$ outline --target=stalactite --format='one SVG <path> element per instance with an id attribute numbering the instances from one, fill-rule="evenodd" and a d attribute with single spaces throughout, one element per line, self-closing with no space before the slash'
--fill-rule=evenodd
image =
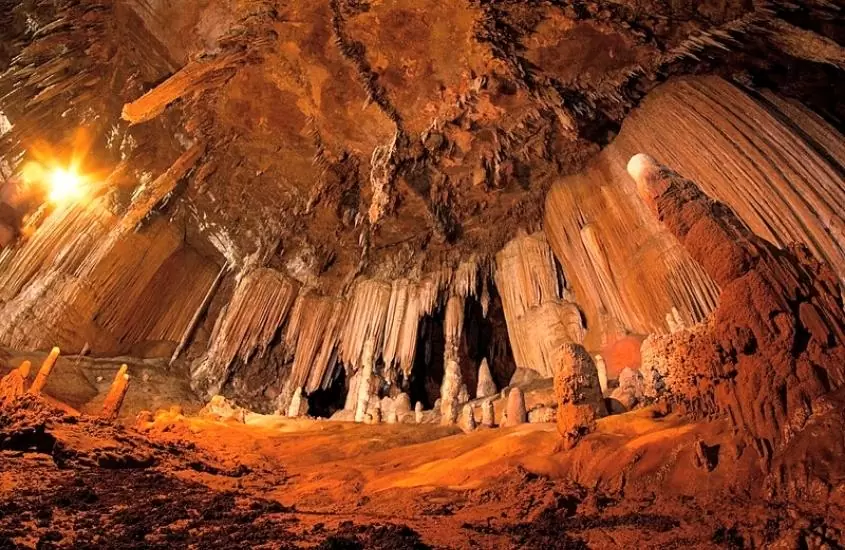
<path id="1" fill-rule="evenodd" d="M 194 145 L 186 151 L 173 163 L 169 169 L 152 182 L 142 186 L 133 194 L 132 201 L 126 213 L 121 217 L 118 227 L 118 235 L 132 231 L 168 196 L 172 193 L 178 184 L 196 164 L 205 151 L 205 144 L 199 143 Z"/>
<path id="2" fill-rule="evenodd" d="M 278 272 L 267 268 L 257 268 L 243 275 L 226 309 L 222 312 L 216 324 L 207 355 L 193 367 L 192 382 L 206 387 L 208 394 L 217 394 L 230 375 L 229 367 L 236 359 L 246 362 L 256 354 L 261 355 L 265 353 L 285 321 L 295 300 L 299 285 Z"/>
<path id="3" fill-rule="evenodd" d="M 555 254 L 565 269 L 577 303 L 584 310 L 590 329 L 586 342 L 594 349 L 626 332 L 645 333 L 667 332 L 666 315 L 676 309 L 683 324 L 691 325 L 704 319 L 715 307 L 719 293 L 718 287 L 641 205 L 625 167 L 632 154 L 645 151 L 700 183 L 704 191 L 729 205 L 754 232 L 781 246 L 794 241 L 803 242 L 845 279 L 845 246 L 837 232 L 845 220 L 840 205 L 845 204 L 845 189 L 841 175 L 845 169 L 845 139 L 817 116 L 766 91 L 752 97 L 716 76 L 676 80 L 656 89 L 626 121 L 619 135 L 584 173 L 569 177 L 553 187 L 547 198 L 544 228 Z"/>
<path id="4" fill-rule="evenodd" d="M 543 232 L 516 238 L 497 254 L 495 280 L 501 297 L 514 357 L 518 367 L 531 369 L 546 377 L 553 377 L 558 360 L 557 355 L 563 343 L 582 343 L 584 336 L 584 329 L 578 307 L 562 298 L 560 279 L 551 249 Z"/>
<path id="5" fill-rule="evenodd" d="M 0 302 L 12 300 L 28 283 L 46 273 L 58 271 L 70 274 L 76 271 L 84 258 L 94 249 L 114 222 L 114 216 L 98 201 L 87 205 L 70 205 L 59 207 L 50 214 L 37 229 L 33 227 L 26 229 L 33 234 L 18 244 L 16 248 L 4 249 L 0 258 Z"/>
<path id="6" fill-rule="evenodd" d="M 389 284 L 375 280 L 363 280 L 357 284 L 353 291 L 341 336 L 340 347 L 340 357 L 343 363 L 356 371 L 361 365 L 361 360 L 364 343 L 372 340 L 375 350 L 380 350 L 383 344 L 385 332 L 385 323 L 390 304 L 392 289 Z"/>
<path id="7" fill-rule="evenodd" d="M 326 389 L 331 382 L 336 361 L 341 321 L 345 312 L 345 302 L 334 298 L 319 296 L 310 292 L 306 292 L 298 297 L 290 316 L 290 320 L 287 325 L 284 340 L 286 349 L 293 359 L 290 377 L 293 387 L 304 387 L 308 393 L 321 389 Z"/>
<path id="8" fill-rule="evenodd" d="M 224 54 L 210 60 L 194 61 L 190 63 L 168 79 L 139 98 L 123 106 L 122 118 L 131 123 L 136 124 L 148 121 L 163 113 L 168 106 L 184 96 L 196 94 L 205 90 L 213 89 L 223 85 L 235 75 L 237 67 L 245 62 L 246 54 L 242 52 L 230 54 Z"/>

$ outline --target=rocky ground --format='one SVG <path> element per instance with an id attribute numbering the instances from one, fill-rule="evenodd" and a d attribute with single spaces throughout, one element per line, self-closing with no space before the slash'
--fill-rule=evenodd
<path id="1" fill-rule="evenodd" d="M 572 451 L 562 452 L 554 425 L 540 424 L 462 434 L 455 429 L 432 426 L 382 425 L 378 426 L 254 416 L 246 424 L 164 411 L 135 428 L 124 428 L 56 409 L 35 398 L 25 397 L 0 411 L 0 548 L 109 548 L 204 547 L 249 548 L 602 548 L 626 546 L 641 548 L 838 548 L 845 525 L 839 489 L 830 486 L 825 500 L 791 500 L 780 495 L 765 496 L 766 481 L 752 452 L 737 452 L 726 422 L 690 423 L 652 408 L 599 420 L 598 428 Z M 798 462 L 815 453 L 799 446 L 791 455 Z M 710 461 L 702 465 L 697 449 L 701 442 Z"/>

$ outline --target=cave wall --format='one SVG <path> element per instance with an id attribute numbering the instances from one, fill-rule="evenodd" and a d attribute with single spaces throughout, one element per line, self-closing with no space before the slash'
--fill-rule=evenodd
<path id="1" fill-rule="evenodd" d="M 676 79 L 658 88 L 629 117 L 615 141 L 604 150 L 584 173 L 563 179 L 552 188 L 546 201 L 545 228 L 550 243 L 565 271 L 576 301 L 584 310 L 587 321 L 589 346 L 599 349 L 628 333 L 668 332 L 678 319 L 688 325 L 700 321 L 714 309 L 720 289 L 665 230 L 656 224 L 636 195 L 636 189 L 625 168 L 630 157 L 642 151 L 698 181 L 705 192 L 729 205 L 752 230 L 780 247 L 794 241 L 803 243 L 832 266 L 841 279 L 845 274 L 843 228 L 845 192 L 842 136 L 828 124 L 799 105 L 767 91 L 752 95 L 716 76 Z"/>

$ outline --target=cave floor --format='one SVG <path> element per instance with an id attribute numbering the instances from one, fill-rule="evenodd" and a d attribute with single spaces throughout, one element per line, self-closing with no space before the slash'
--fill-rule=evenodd
<path id="1" fill-rule="evenodd" d="M 554 424 L 532 424 L 506 429 L 481 429 L 469 434 L 435 425 L 365 425 L 251 415 L 246 424 L 164 413 L 137 429 L 111 425 L 93 418 L 60 411 L 32 398 L 0 411 L 0 548 L 110 548 L 205 547 L 247 548 L 609 548 L 632 545 L 637 548 L 722 548 L 775 543 L 795 532 L 824 523 L 824 512 L 766 503 L 730 480 L 743 479 L 742 487 L 753 487 L 757 471 L 752 453 L 731 451 L 729 431 L 723 421 L 692 424 L 649 408 L 600 420 L 598 429 L 572 450 L 562 451 Z M 695 444 L 702 439 L 715 464 L 711 472 L 696 463 Z"/>

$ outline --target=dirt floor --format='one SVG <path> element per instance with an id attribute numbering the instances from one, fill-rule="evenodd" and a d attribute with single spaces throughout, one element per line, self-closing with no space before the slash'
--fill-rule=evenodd
<path id="1" fill-rule="evenodd" d="M 602 419 L 597 430 L 571 451 L 561 452 L 554 424 L 533 424 L 504 429 L 482 429 L 470 434 L 430 425 L 370 425 L 249 415 L 245 424 L 162 411 L 133 428 L 110 425 L 96 418 L 61 411 L 29 396 L 0 411 L 0 548 L 344 548 L 748 548 L 837 548 L 842 539 L 842 508 L 829 504 L 826 510 L 808 502 L 783 503 L 761 495 L 765 480 L 752 453 L 738 451 L 724 422 L 690 423 L 652 408 Z M 708 465 L 695 457 L 698 443 L 703 442 Z"/>

